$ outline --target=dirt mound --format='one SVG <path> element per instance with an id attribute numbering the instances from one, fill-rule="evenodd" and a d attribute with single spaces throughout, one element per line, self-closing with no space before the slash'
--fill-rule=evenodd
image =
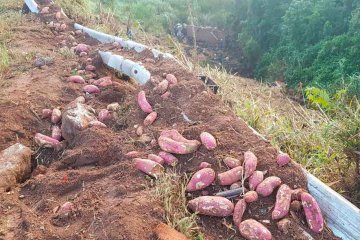
<path id="1" fill-rule="evenodd" d="M 87 58 L 96 56 L 96 49 L 107 50 L 113 47 L 97 43 L 94 39 L 81 35 L 75 35 L 75 40 L 79 43 L 87 43 L 92 47 L 87 57 L 67 57 L 58 52 L 61 42 L 74 31 L 69 24 L 65 32 L 48 31 L 46 26 L 38 20 L 28 16 L 24 22 L 24 29 L 28 28 L 37 33 L 14 31 L 19 37 L 13 43 L 16 48 L 31 49 L 38 55 L 51 56 L 55 62 L 44 69 L 34 68 L 30 63 L 26 64 L 28 70 L 5 79 L 11 84 L 1 90 L 7 97 L 1 97 L 0 108 L 3 112 L 0 117 L 1 149 L 18 141 L 33 148 L 33 169 L 42 163 L 49 166 L 33 172 L 32 177 L 21 186 L 12 189 L 9 193 L 0 195 L 0 237 L 11 239 L 150 239 L 157 224 L 163 221 L 164 210 L 162 205 L 153 197 L 152 182 L 140 172 L 134 169 L 132 160 L 125 157 L 125 153 L 136 150 L 144 157 L 149 153 L 157 153 L 161 150 L 157 145 L 139 141 L 134 126 L 141 125 L 146 115 L 137 106 L 136 98 L 139 88 L 130 81 L 122 81 L 113 72 L 98 64 L 95 78 L 111 76 L 115 85 L 101 89 L 101 94 L 95 95 L 82 93 L 83 84 L 67 83 L 65 78 L 83 67 Z M 268 170 L 268 175 L 276 175 L 292 188 L 306 187 L 306 179 L 299 166 L 293 164 L 279 169 L 275 162 L 277 150 L 252 132 L 242 120 L 238 119 L 226 105 L 215 95 L 207 91 L 205 85 L 192 74 L 170 60 L 149 61 L 150 53 L 146 52 L 139 54 L 132 51 L 120 50 L 121 55 L 134 61 L 142 61 L 153 77 L 161 79 L 164 73 L 171 73 L 178 77 L 179 83 L 170 89 L 171 97 L 165 101 L 153 91 L 154 86 L 150 82 L 141 88 L 146 91 L 149 101 L 158 114 L 158 118 L 154 124 L 145 128 L 145 133 L 152 139 L 157 139 L 162 130 L 174 128 L 180 131 L 187 139 L 198 139 L 201 131 L 210 131 L 218 140 L 218 147 L 213 151 L 206 150 L 202 145 L 196 153 L 179 156 L 180 163 L 176 170 L 181 174 L 193 172 L 202 160 L 211 163 L 215 171 L 220 172 L 226 169 L 221 160 L 226 156 L 242 158 L 244 151 L 252 150 L 259 159 L 258 170 Z M 67 104 L 80 95 L 86 97 L 86 104 L 91 105 L 97 111 L 106 107 L 109 103 L 118 102 L 120 107 L 116 112 L 113 120 L 106 122 L 107 128 L 93 127 L 83 130 L 67 143 L 66 148 L 60 151 L 45 149 L 39 149 L 33 145 L 33 133 L 38 132 L 50 135 L 51 121 L 39 117 L 40 109 L 59 107 L 62 111 Z M 197 220 L 207 239 L 242 239 L 231 223 L 231 218 L 202 217 Z M 265 222 L 275 239 L 290 239 L 276 228 L 276 222 L 270 221 L 271 213 L 275 200 L 275 193 L 269 197 L 261 199 L 250 206 L 245 218 L 252 217 Z M 320 234 L 313 234 L 314 239 L 335 239 L 327 229 Z M 301 214 L 293 213 L 301 226 L 309 231 Z M 226 188 L 213 185 L 207 189 L 210 195 Z M 64 213 L 61 207 L 65 202 L 71 202 L 72 206 L 71 211 Z M 45 20 L 54 20 L 54 11 Z M 197 197 L 200 193 L 187 194 L 190 198 Z M 12 66 L 11 72 L 15 72 L 16 66 Z M 24 39 L 24 33 L 30 34 Z M 73 43 L 67 42 L 68 48 Z"/>

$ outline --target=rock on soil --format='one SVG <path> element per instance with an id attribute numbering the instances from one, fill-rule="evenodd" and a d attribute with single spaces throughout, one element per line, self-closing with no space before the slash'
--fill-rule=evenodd
<path id="1" fill-rule="evenodd" d="M 62 128 L 61 126 L 62 134 L 63 138 L 67 140 L 71 140 L 81 131 L 89 127 L 90 122 L 95 121 L 97 120 L 94 109 L 87 105 L 79 103 L 70 103 L 66 108 L 65 112 L 63 113 L 62 120 Z"/>
<path id="2" fill-rule="evenodd" d="M 13 186 L 18 182 L 22 181 L 30 173 L 31 169 L 31 153 L 32 153 L 31 149 L 19 143 L 17 143 L 0 152 L 0 189 L 6 189 Z"/>

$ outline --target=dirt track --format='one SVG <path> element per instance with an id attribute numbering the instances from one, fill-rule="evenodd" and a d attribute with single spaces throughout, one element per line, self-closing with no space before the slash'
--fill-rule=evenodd
<path id="1" fill-rule="evenodd" d="M 201 131 L 209 131 L 218 139 L 219 147 L 214 151 L 209 151 L 202 147 L 194 154 L 179 156 L 180 164 L 176 169 L 181 173 L 192 173 L 202 161 L 210 162 L 217 173 L 226 170 L 221 160 L 228 155 L 243 159 L 243 151 L 252 150 L 259 159 L 258 170 L 268 170 L 268 176 L 276 175 L 292 188 L 306 188 L 306 180 L 300 168 L 295 164 L 279 169 L 275 162 L 277 151 L 269 143 L 262 140 L 253 133 L 242 120 L 238 119 L 225 104 L 190 73 L 173 62 L 164 60 L 152 61 L 150 53 L 137 54 L 133 52 L 115 49 L 110 45 L 103 45 L 85 36 L 75 36 L 76 42 L 89 44 L 91 48 L 89 56 L 66 59 L 59 52 L 61 42 L 69 36 L 71 29 L 70 20 L 64 21 L 69 24 L 67 30 L 59 34 L 49 29 L 43 21 L 54 19 L 54 11 L 40 20 L 37 16 L 27 16 L 21 27 L 14 29 L 15 37 L 10 46 L 19 50 L 35 52 L 37 56 L 53 57 L 55 62 L 44 69 L 35 68 L 32 61 L 22 66 L 12 66 L 5 79 L 1 79 L 0 106 L 0 146 L 1 150 L 17 142 L 30 146 L 34 150 L 33 159 L 33 170 L 39 162 L 48 166 L 45 173 L 33 176 L 20 186 L 0 195 L 0 239 L 151 239 L 156 225 L 163 221 L 163 207 L 153 196 L 150 181 L 141 173 L 134 169 L 131 159 L 124 157 L 125 153 L 135 150 L 142 153 L 142 157 L 146 157 L 148 153 L 159 153 L 160 147 L 140 143 L 135 133 L 134 125 L 141 125 L 146 115 L 137 107 L 136 98 L 139 87 L 128 81 L 120 79 L 111 71 L 102 66 L 97 55 L 97 49 L 117 51 L 123 56 L 134 61 L 141 61 L 154 78 L 161 79 L 164 72 L 174 74 L 180 82 L 171 89 L 172 96 L 165 101 L 152 90 L 154 86 L 150 83 L 143 87 L 159 116 L 153 125 L 145 128 L 145 133 L 156 140 L 161 130 L 174 128 L 190 139 L 198 139 Z M 79 69 L 88 57 L 95 59 L 97 77 L 111 76 L 115 82 L 113 86 L 102 88 L 99 95 L 86 95 L 86 103 L 98 111 L 114 101 L 120 103 L 121 108 L 116 119 L 106 123 L 108 128 L 91 127 L 83 131 L 70 142 L 65 150 L 58 152 L 47 149 L 39 149 L 33 142 L 34 133 L 40 132 L 49 135 L 51 127 L 50 121 L 39 118 L 42 109 L 58 107 L 62 109 L 78 96 L 83 95 L 82 84 L 70 83 L 64 81 L 75 68 Z M 239 233 L 230 227 L 231 218 L 200 217 L 198 221 L 207 239 L 242 239 Z M 244 219 L 251 217 L 260 220 L 271 220 L 271 211 L 275 201 L 275 193 L 250 205 Z M 72 215 L 65 217 L 54 212 L 55 208 L 67 201 L 73 202 L 76 208 Z M 276 227 L 275 221 L 266 224 L 275 239 L 289 239 L 290 235 L 283 235 Z M 335 239 L 327 229 L 318 235 L 313 235 L 315 239 Z M 210 194 L 224 189 L 213 184 L 208 190 Z M 196 125 L 185 122 L 182 113 L 186 114 Z M 304 222 L 304 216 L 299 213 L 294 213 L 300 221 Z M 298 239 L 295 232 L 291 232 L 293 239 Z M 66 44 L 71 47 L 72 42 L 67 40 Z M 307 228 L 304 223 L 300 223 L 303 228 Z"/>

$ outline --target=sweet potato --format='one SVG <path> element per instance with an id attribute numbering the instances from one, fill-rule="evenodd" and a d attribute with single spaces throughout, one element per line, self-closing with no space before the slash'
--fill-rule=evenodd
<path id="1" fill-rule="evenodd" d="M 188 202 L 188 207 L 193 211 L 203 215 L 222 217 L 230 216 L 233 213 L 234 207 L 233 203 L 229 200 L 223 197 L 215 196 L 200 196 L 200 197 L 193 199 Z"/>
<path id="2" fill-rule="evenodd" d="M 106 76 L 94 81 L 93 84 L 97 86 L 104 87 L 109 86 L 113 84 L 111 78 L 111 76 Z"/>
<path id="3" fill-rule="evenodd" d="M 164 171 L 164 169 L 162 165 L 158 163 L 148 159 L 134 158 L 135 168 L 153 177 L 158 178 Z"/>
<path id="4" fill-rule="evenodd" d="M 161 98 L 164 100 L 168 99 L 171 95 L 172 94 L 168 91 L 166 92 L 165 93 L 161 95 Z"/>
<path id="5" fill-rule="evenodd" d="M 61 130 L 59 126 L 55 125 L 52 127 L 52 133 L 51 137 L 54 139 L 58 140 L 59 142 L 61 139 Z"/>
<path id="6" fill-rule="evenodd" d="M 161 157 L 157 155 L 153 154 L 149 154 L 148 157 L 148 159 L 156 162 L 162 165 L 164 164 L 165 160 Z"/>
<path id="7" fill-rule="evenodd" d="M 106 109 L 101 109 L 98 114 L 98 120 L 101 122 L 107 121 L 111 119 L 112 117 L 111 113 Z"/>
<path id="8" fill-rule="evenodd" d="M 91 127 L 95 126 L 102 127 L 106 128 L 107 126 L 103 123 L 97 120 L 93 121 L 92 120 L 89 124 L 90 128 Z"/>
<path id="9" fill-rule="evenodd" d="M 100 93 L 100 90 L 97 86 L 93 85 L 87 85 L 83 87 L 83 91 L 91 94 L 95 94 Z"/>
<path id="10" fill-rule="evenodd" d="M 140 91 L 138 95 L 137 102 L 138 100 L 138 104 L 142 111 L 146 113 L 150 113 L 153 112 L 152 106 L 149 103 L 146 98 L 146 96 L 145 91 Z"/>
<path id="11" fill-rule="evenodd" d="M 166 80 L 164 80 L 158 84 L 158 86 L 153 89 L 155 92 L 161 95 L 163 94 L 167 91 L 169 86 L 169 82 Z"/>
<path id="12" fill-rule="evenodd" d="M 264 173 L 261 171 L 255 171 L 249 178 L 249 186 L 250 190 L 255 190 L 258 185 L 264 180 Z"/>
<path id="13" fill-rule="evenodd" d="M 277 160 L 277 164 L 281 167 L 287 165 L 291 160 L 291 159 L 288 154 L 284 153 L 280 153 L 279 155 L 278 153 Z"/>
<path id="14" fill-rule="evenodd" d="M 216 140 L 214 136 L 207 132 L 203 132 L 200 134 L 200 138 L 202 143 L 205 147 L 206 149 L 211 150 L 215 149 L 217 145 Z"/>
<path id="15" fill-rule="evenodd" d="M 211 164 L 207 162 L 202 162 L 200 163 L 198 168 L 201 169 L 206 168 L 210 168 L 211 166 Z"/>
<path id="16" fill-rule="evenodd" d="M 244 199 L 240 199 L 235 205 L 233 215 L 233 221 L 236 227 L 240 227 L 239 226 L 242 221 L 242 218 L 246 209 L 247 205 L 246 201 Z"/>
<path id="17" fill-rule="evenodd" d="M 58 124 L 56 123 L 60 122 L 61 118 L 61 111 L 59 109 L 55 108 L 56 109 L 53 109 L 51 116 L 51 122 L 55 124 Z"/>
<path id="18" fill-rule="evenodd" d="M 288 185 L 284 184 L 282 184 L 278 190 L 276 197 L 276 201 L 274 209 L 272 213 L 272 218 L 273 220 L 277 220 L 282 218 L 286 216 L 289 212 L 291 200 L 291 196 L 292 190 Z"/>
<path id="19" fill-rule="evenodd" d="M 89 49 L 88 45 L 80 43 L 81 44 L 79 44 L 75 47 L 75 51 L 78 53 L 84 52 L 88 52 L 89 50 Z"/>
<path id="20" fill-rule="evenodd" d="M 222 173 L 219 173 L 218 176 L 219 184 L 222 185 L 230 185 L 242 179 L 243 171 L 243 170 L 242 166 L 239 166 L 232 169 Z"/>
<path id="21" fill-rule="evenodd" d="M 96 69 L 96 67 L 90 64 L 88 65 L 86 65 L 85 70 L 88 71 L 95 71 Z"/>
<path id="22" fill-rule="evenodd" d="M 181 154 L 187 154 L 195 152 L 198 148 L 199 147 L 199 143 L 197 142 L 179 142 L 167 137 L 160 136 L 158 140 L 159 145 L 162 150 L 170 153 Z"/>
<path id="23" fill-rule="evenodd" d="M 241 166 L 241 161 L 235 158 L 230 157 L 226 157 L 223 161 L 224 161 L 225 165 L 230 168 L 234 168 L 240 166 Z"/>
<path id="24" fill-rule="evenodd" d="M 197 143 L 200 144 L 197 140 L 189 140 L 182 136 L 177 130 L 173 129 L 169 130 L 165 130 L 160 133 L 160 136 L 167 137 L 174 140 L 178 142 Z"/>
<path id="25" fill-rule="evenodd" d="M 42 112 L 42 117 L 43 119 L 51 117 L 52 113 L 52 110 L 50 109 L 43 109 Z"/>
<path id="26" fill-rule="evenodd" d="M 166 79 L 172 87 L 172 85 L 176 85 L 178 82 L 177 78 L 172 74 L 168 74 L 166 75 Z"/>
<path id="27" fill-rule="evenodd" d="M 57 213 L 60 214 L 68 214 L 75 210 L 75 207 L 73 203 L 69 202 L 66 202 L 62 205 L 61 205 Z"/>
<path id="28" fill-rule="evenodd" d="M 159 156 L 162 157 L 167 165 L 175 166 L 178 162 L 178 160 L 175 156 L 170 153 L 169 153 L 162 151 L 160 153 L 159 151 Z"/>
<path id="29" fill-rule="evenodd" d="M 240 233 L 245 239 L 250 240 L 271 240 L 272 238 L 271 232 L 263 225 L 255 220 L 253 219 L 247 219 L 239 224 L 239 229 Z"/>
<path id="30" fill-rule="evenodd" d="M 251 176 L 256 169 L 257 165 L 257 158 L 254 153 L 250 152 L 252 151 L 248 151 L 244 153 L 244 170 L 245 178 L 247 178 Z"/>
<path id="31" fill-rule="evenodd" d="M 311 230 L 317 233 L 319 233 L 323 230 L 324 224 L 324 222 L 322 214 L 317 202 L 316 201 L 309 193 L 303 192 L 301 195 L 301 200 L 302 204 L 305 214 L 308 225 Z"/>
<path id="32" fill-rule="evenodd" d="M 280 186 L 282 182 L 280 178 L 275 176 L 270 176 L 265 179 L 257 186 L 256 191 L 260 196 L 266 197 L 272 194 L 272 193 L 276 187 Z"/>
<path id="33" fill-rule="evenodd" d="M 40 133 L 36 133 L 34 139 L 37 145 L 41 147 L 48 148 L 55 148 L 60 142 L 57 140 L 53 138 L 47 136 Z"/>
<path id="34" fill-rule="evenodd" d="M 214 170 L 210 168 L 205 168 L 198 171 L 193 175 L 188 184 L 186 188 L 187 191 L 190 192 L 201 190 L 212 184 L 214 182 L 215 178 L 216 175 Z"/>
<path id="35" fill-rule="evenodd" d="M 245 193 L 243 197 L 243 199 L 244 199 L 246 203 L 251 203 L 257 201 L 258 197 L 258 195 L 256 191 L 250 191 L 246 193 Z"/>
<path id="36" fill-rule="evenodd" d="M 144 120 L 143 124 L 145 125 L 143 126 L 148 126 L 152 124 L 156 119 L 157 117 L 157 113 L 155 112 L 151 112 Z"/>

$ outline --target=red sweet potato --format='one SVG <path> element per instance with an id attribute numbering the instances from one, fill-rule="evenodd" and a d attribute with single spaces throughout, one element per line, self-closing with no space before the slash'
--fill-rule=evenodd
<path id="1" fill-rule="evenodd" d="M 202 162 L 200 163 L 198 168 L 201 169 L 206 168 L 210 168 L 211 166 L 211 164 L 207 162 Z"/>
<path id="2" fill-rule="evenodd" d="M 52 136 L 51 136 L 52 138 L 57 140 L 60 141 L 61 139 L 61 130 L 59 126 L 55 125 L 52 127 Z"/>
<path id="3" fill-rule="evenodd" d="M 97 86 L 93 85 L 87 85 L 83 87 L 83 91 L 91 94 L 95 94 L 100 93 L 100 90 Z"/>
<path id="4" fill-rule="evenodd" d="M 319 233 L 323 230 L 324 224 L 324 222 L 322 214 L 317 202 L 316 201 L 309 193 L 303 192 L 301 195 L 301 200 L 302 204 L 305 214 L 308 225 L 311 230 L 317 233 Z"/>
<path id="5" fill-rule="evenodd" d="M 252 151 L 248 151 L 244 153 L 244 170 L 245 178 L 247 178 L 251 176 L 254 172 L 256 170 L 257 164 L 257 158 L 254 153 L 250 152 Z"/>
<path id="6" fill-rule="evenodd" d="M 276 197 L 276 201 L 274 209 L 272 213 L 272 218 L 273 220 L 277 220 L 282 218 L 286 216 L 289 212 L 291 200 L 291 196 L 292 190 L 288 185 L 284 184 L 282 184 L 278 190 Z"/>
<path id="7" fill-rule="evenodd" d="M 167 165 L 175 166 L 178 162 L 178 160 L 175 156 L 170 153 L 162 151 L 160 153 L 159 151 L 159 156 L 162 157 Z"/>
<path id="8" fill-rule="evenodd" d="M 234 168 L 240 166 L 241 166 L 241 161 L 238 159 L 230 157 L 226 157 L 223 161 L 224 161 L 225 165 L 230 168 Z"/>
<path id="9" fill-rule="evenodd" d="M 134 158 L 135 168 L 151 176 L 156 178 L 160 176 L 164 171 L 164 169 L 162 165 L 158 163 L 148 159 Z"/>
<path id="10" fill-rule="evenodd" d="M 50 109 L 43 109 L 42 112 L 42 117 L 43 119 L 51 117 L 52 113 L 52 110 Z"/>
<path id="11" fill-rule="evenodd" d="M 85 70 L 88 71 L 95 71 L 96 69 L 97 68 L 93 65 L 89 64 L 90 65 L 86 65 Z"/>
<path id="12" fill-rule="evenodd" d="M 248 219 L 240 223 L 239 228 L 240 233 L 245 239 L 250 240 L 271 240 L 272 238 L 271 232 L 263 225 L 255 220 L 253 219 Z"/>
<path id="13" fill-rule="evenodd" d="M 154 111 L 153 110 L 151 106 L 147 100 L 146 97 L 145 91 L 140 91 L 138 95 L 137 102 L 138 100 L 138 104 L 142 111 L 146 113 L 150 113 Z"/>
<path id="14" fill-rule="evenodd" d="M 245 200 L 243 199 L 241 199 L 235 204 L 233 216 L 233 221 L 236 227 L 240 227 L 239 226 L 242 221 L 242 218 L 246 209 L 247 205 Z"/>
<path id="15" fill-rule="evenodd" d="M 168 91 L 166 92 L 165 93 L 161 95 L 161 98 L 164 100 L 168 99 L 171 95 L 172 94 Z"/>
<path id="16" fill-rule="evenodd" d="M 233 213 L 234 207 L 233 203 L 229 200 L 223 197 L 215 196 L 200 196 L 200 197 L 193 199 L 188 202 L 188 207 L 193 211 L 203 215 L 222 217 L 230 216 Z"/>
<path id="17" fill-rule="evenodd" d="M 145 125 L 143 126 L 148 126 L 152 124 L 156 119 L 157 117 L 157 113 L 155 112 L 151 112 L 144 120 L 143 124 Z"/>
<path id="18" fill-rule="evenodd" d="M 258 185 L 264 180 L 264 173 L 261 171 L 255 171 L 249 178 L 249 186 L 250 190 L 255 190 Z"/>
<path id="19" fill-rule="evenodd" d="M 166 79 L 170 84 L 171 85 L 176 85 L 178 82 L 177 78 L 172 74 L 168 74 L 166 75 Z"/>
<path id="20" fill-rule="evenodd" d="M 111 79 L 111 76 L 106 76 L 94 81 L 93 84 L 100 87 L 104 87 L 112 85 L 113 83 Z"/>
<path id="21" fill-rule="evenodd" d="M 277 164 L 281 167 L 287 165 L 291 160 L 291 159 L 288 154 L 284 153 L 280 153 L 279 155 L 278 153 L 277 160 Z"/>
<path id="22" fill-rule="evenodd" d="M 190 192 L 201 190 L 212 184 L 214 182 L 215 178 L 216 175 L 214 170 L 210 168 L 205 168 L 198 171 L 193 175 L 188 184 L 186 188 L 187 191 Z"/>
<path id="23" fill-rule="evenodd" d="M 89 50 L 89 46 L 85 44 L 80 43 L 80 44 L 77 45 L 75 49 L 76 52 L 79 53 L 84 52 L 88 52 Z"/>
<path id="24" fill-rule="evenodd" d="M 60 122 L 61 118 L 61 111 L 59 109 L 55 108 L 56 109 L 53 109 L 51 116 L 51 122 L 55 124 L 58 124 L 56 123 Z"/>
<path id="25" fill-rule="evenodd" d="M 276 187 L 280 186 L 282 182 L 280 178 L 275 176 L 270 176 L 265 179 L 257 186 L 256 191 L 260 196 L 266 197 L 272 194 L 272 193 Z"/>
<path id="26" fill-rule="evenodd" d="M 219 184 L 222 185 L 230 185 L 242 179 L 243 171 L 243 170 L 242 166 L 239 166 L 232 169 L 222 173 L 219 173 L 218 176 Z"/>
<path id="27" fill-rule="evenodd" d="M 215 149 L 217 145 L 216 140 L 214 136 L 207 132 L 203 132 L 200 134 L 200 138 L 202 143 L 205 147 L 206 149 L 211 150 Z"/>
<path id="28" fill-rule="evenodd" d="M 246 203 L 251 203 L 257 201 L 258 197 L 258 195 L 256 191 L 250 191 L 246 193 L 245 193 L 243 197 L 243 199 L 244 199 Z"/>
<path id="29" fill-rule="evenodd" d="M 169 82 L 166 80 L 164 80 L 160 82 L 153 90 L 157 93 L 161 95 L 165 93 L 168 89 L 169 85 Z"/>
<path id="30" fill-rule="evenodd" d="M 64 204 L 59 207 L 61 208 L 59 208 L 57 213 L 62 214 L 68 214 L 75 210 L 75 207 L 73 203 L 69 202 L 65 202 Z"/>
<path id="31" fill-rule="evenodd" d="M 107 121 L 111 119 L 112 117 L 111 113 L 106 109 L 101 109 L 98 114 L 98 120 L 101 122 Z"/>
<path id="32" fill-rule="evenodd" d="M 187 142 L 179 142 L 167 137 L 160 136 L 158 140 L 158 143 L 161 149 L 164 151 L 177 154 L 187 154 L 195 152 L 197 150 L 199 146 L 199 141 L 198 143 L 195 139 L 196 142 L 191 143 Z"/>
<path id="33" fill-rule="evenodd" d="M 40 146 L 40 147 L 49 148 L 56 148 L 56 147 L 60 142 L 57 140 L 42 134 L 38 133 L 36 134 L 35 135 L 34 139 L 36 143 L 36 144 Z"/>
<path id="34" fill-rule="evenodd" d="M 196 140 L 189 140 L 182 136 L 177 130 L 173 129 L 169 130 L 165 130 L 160 133 L 160 136 L 166 137 L 174 140 L 174 141 L 187 143 L 196 144 L 200 145 L 200 142 Z"/>
<path id="35" fill-rule="evenodd" d="M 156 162 L 162 165 L 164 164 L 165 160 L 161 157 L 157 155 L 153 154 L 149 154 L 148 157 L 148 159 Z"/>

